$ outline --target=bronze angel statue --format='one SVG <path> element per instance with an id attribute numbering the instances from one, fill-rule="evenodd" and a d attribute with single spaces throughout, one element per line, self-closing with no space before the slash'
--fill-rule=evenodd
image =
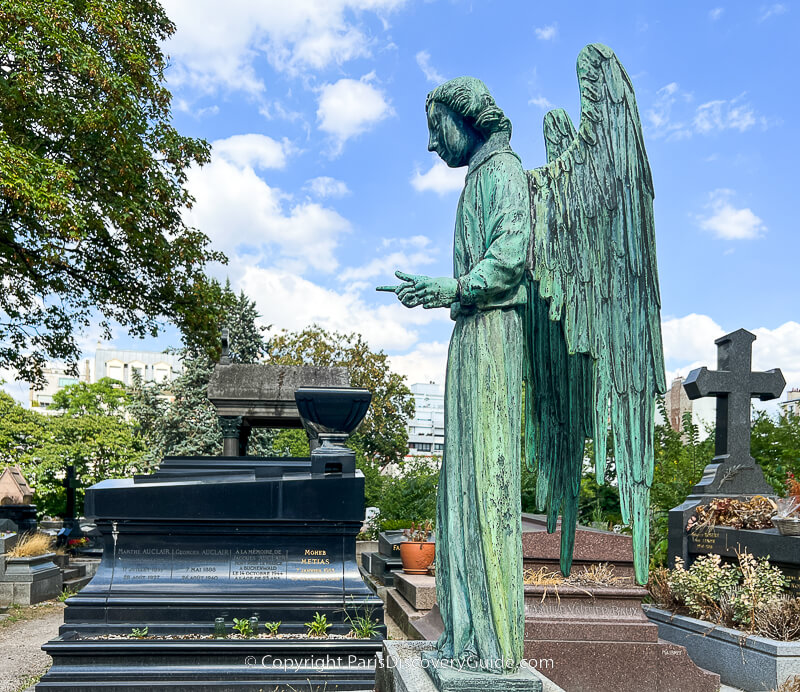
<path id="1" fill-rule="evenodd" d="M 455 78 L 432 90 L 426 101 L 430 147 L 451 167 L 469 166 L 456 214 L 453 277 L 429 277 L 396 272 L 403 283 L 378 289 L 393 292 L 406 307 L 449 308 L 455 324 L 449 348 L 445 393 L 445 445 L 437 501 L 437 597 L 444 624 L 436 656 L 493 673 L 514 672 L 522 656 L 524 616 L 520 506 L 520 453 L 538 473 L 537 499 L 548 515 L 548 531 L 555 531 L 561 514 L 561 568 L 568 575 L 571 566 L 585 441 L 593 438 L 598 481 L 605 477 L 606 441 L 610 424 L 624 522 L 632 524 L 637 582 L 645 583 L 648 571 L 649 491 L 653 475 L 653 430 L 656 397 L 665 391 L 653 210 L 653 185 L 631 80 L 612 50 L 599 43 L 583 48 L 576 63 L 581 95 L 581 120 L 577 133 L 565 110 L 551 110 L 543 119 L 548 163 L 528 172 L 510 146 L 511 124 L 481 81 L 470 77 Z M 524 452 L 519 448 L 524 426 Z"/>

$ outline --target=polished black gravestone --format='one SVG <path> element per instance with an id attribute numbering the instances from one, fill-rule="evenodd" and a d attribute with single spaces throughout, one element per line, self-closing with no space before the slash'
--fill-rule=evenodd
<path id="1" fill-rule="evenodd" d="M 363 583 L 356 562 L 355 540 L 363 518 L 364 477 L 355 467 L 352 450 L 324 443 L 307 458 L 166 458 L 153 475 L 101 482 L 87 490 L 85 514 L 96 522 L 104 541 L 103 559 L 95 577 L 79 594 L 68 599 L 60 636 L 43 647 L 53 658 L 53 666 L 35 688 L 40 691 L 197 690 L 372 690 L 375 659 L 381 640 L 308 638 L 305 625 L 317 612 L 333 623 L 330 634 L 346 635 L 351 629 L 350 618 L 367 615 L 383 623 L 382 603 Z M 296 639 L 91 639 L 97 636 L 131 633 L 133 627 L 157 636 L 211 635 L 216 618 L 223 618 L 230 633 L 233 619 L 254 617 L 262 623 L 281 621 L 280 633 L 304 635 Z M 338 434 L 349 433 L 357 426 L 369 403 L 369 392 L 338 387 L 339 405 L 360 410 Z M 330 391 L 303 390 L 313 401 L 330 398 Z M 326 421 L 313 420 L 318 410 L 306 410 L 310 424 L 321 425 Z"/>
<path id="2" fill-rule="evenodd" d="M 745 548 L 756 557 L 770 557 L 772 563 L 782 567 L 794 592 L 800 591 L 800 538 L 780 536 L 777 529 L 753 530 L 740 530 L 730 527 L 719 527 L 709 530 L 686 532 L 686 526 L 698 505 L 706 504 L 714 498 L 727 497 L 746 499 L 756 495 L 774 496 L 774 489 L 765 480 L 761 469 L 750 454 L 751 424 L 750 400 L 756 397 L 763 401 L 779 398 L 786 383 L 779 368 L 764 372 L 752 372 L 752 345 L 757 337 L 743 328 L 716 340 L 718 351 L 718 369 L 712 372 L 704 367 L 691 372 L 683 384 L 690 399 L 712 396 L 716 397 L 715 457 L 705 470 L 702 478 L 684 503 L 669 512 L 668 561 L 672 566 L 676 558 L 681 558 L 687 566 L 700 554 L 717 553 L 734 560 L 737 551 Z"/>

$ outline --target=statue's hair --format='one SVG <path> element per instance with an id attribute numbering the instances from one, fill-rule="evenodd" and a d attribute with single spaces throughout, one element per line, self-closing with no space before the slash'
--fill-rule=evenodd
<path id="1" fill-rule="evenodd" d="M 471 77 L 458 77 L 442 84 L 429 93 L 426 100 L 426 113 L 433 102 L 441 103 L 462 116 L 482 134 L 487 137 L 497 132 L 507 132 L 510 138 L 512 129 L 511 122 L 497 105 L 486 86 L 481 80 Z"/>

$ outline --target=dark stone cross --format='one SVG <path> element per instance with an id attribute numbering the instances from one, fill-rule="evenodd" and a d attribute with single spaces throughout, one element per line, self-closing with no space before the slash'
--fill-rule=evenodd
<path id="1" fill-rule="evenodd" d="M 714 472 L 716 482 L 710 490 L 718 490 L 725 481 L 720 476 L 720 466 L 725 465 L 725 477 L 728 481 L 742 470 L 757 466 L 750 454 L 751 432 L 751 399 L 757 397 L 763 401 L 771 400 L 779 397 L 785 386 L 785 380 L 779 368 L 764 372 L 752 372 L 752 345 L 757 337 L 743 328 L 714 341 L 718 347 L 717 370 L 711 371 L 704 367 L 692 371 L 684 383 L 687 395 L 692 400 L 709 396 L 717 397 L 716 409 L 715 457 L 711 466 L 716 465 Z M 748 489 L 742 486 L 738 492 L 748 495 Z M 752 493 L 762 492 L 764 488 L 753 487 Z M 700 489 L 696 486 L 695 493 Z"/>
<path id="2" fill-rule="evenodd" d="M 66 488 L 66 508 L 64 520 L 75 520 L 76 516 L 76 490 L 79 486 L 75 473 L 75 466 L 71 464 L 66 467 L 66 475 L 62 485 Z"/>

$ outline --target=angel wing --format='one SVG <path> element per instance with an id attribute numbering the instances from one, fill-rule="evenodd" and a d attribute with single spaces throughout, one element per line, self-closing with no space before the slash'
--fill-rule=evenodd
<path id="1" fill-rule="evenodd" d="M 543 124 L 549 163 L 528 173 L 532 212 L 532 231 L 527 264 L 530 291 L 527 312 L 526 437 L 528 462 L 539 471 L 538 502 L 547 508 L 549 532 L 556 529 L 558 514 L 562 514 L 561 570 L 567 575 L 571 567 L 585 439 L 593 438 L 598 483 L 605 479 L 606 439 L 610 419 L 623 519 L 633 526 L 635 572 L 639 584 L 647 580 L 649 531 L 649 492 L 653 475 L 653 429 L 656 396 L 666 391 L 660 323 L 660 303 L 655 250 L 652 179 L 644 146 L 641 125 L 631 81 L 613 51 L 600 43 L 583 48 L 576 63 L 581 93 L 581 123 L 577 133 L 564 110 L 549 111 Z"/>

